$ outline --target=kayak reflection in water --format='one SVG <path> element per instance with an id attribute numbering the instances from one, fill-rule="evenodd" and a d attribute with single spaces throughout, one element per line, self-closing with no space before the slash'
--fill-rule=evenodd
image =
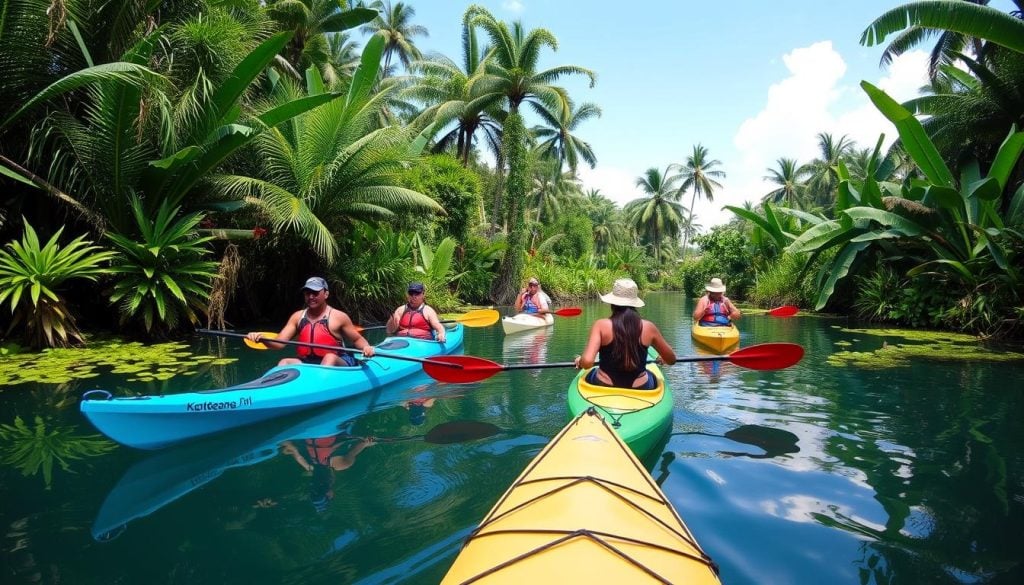
<path id="1" fill-rule="evenodd" d="M 310 499 L 317 513 L 324 513 L 334 496 L 334 472 L 348 469 L 354 464 L 357 456 L 366 448 L 376 444 L 376 439 L 372 437 L 356 437 L 346 433 L 340 433 L 334 436 L 315 439 L 306 439 L 300 442 L 288 440 L 282 444 L 281 451 L 292 456 L 301 467 L 311 474 Z"/>

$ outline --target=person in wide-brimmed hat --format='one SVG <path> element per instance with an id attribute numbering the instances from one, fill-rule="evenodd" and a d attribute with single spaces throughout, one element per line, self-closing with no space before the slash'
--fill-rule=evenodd
<path id="1" fill-rule="evenodd" d="M 592 368 L 596 358 L 600 356 L 599 365 L 587 374 L 587 381 L 595 385 L 630 388 L 652 389 L 657 386 L 657 379 L 646 370 L 648 347 L 652 346 L 658 351 L 658 363 L 673 364 L 676 360 L 675 352 L 652 322 L 642 319 L 636 309 L 644 306 L 644 301 L 639 298 L 638 287 L 632 279 L 624 278 L 615 281 L 610 293 L 599 296 L 602 301 L 613 306 L 611 318 L 600 319 L 593 324 L 586 347 L 581 355 L 575 358 L 576 368 Z"/>
<path id="2" fill-rule="evenodd" d="M 692 317 L 702 326 L 727 326 L 743 315 L 725 295 L 726 287 L 720 278 L 715 277 L 710 279 L 705 287 L 706 293 L 698 300 Z"/>

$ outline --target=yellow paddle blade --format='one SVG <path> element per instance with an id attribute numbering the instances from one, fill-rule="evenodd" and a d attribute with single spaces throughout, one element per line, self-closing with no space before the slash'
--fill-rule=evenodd
<path id="1" fill-rule="evenodd" d="M 261 342 L 256 342 L 252 341 L 247 338 L 243 339 L 244 344 L 253 349 L 262 350 L 269 349 L 266 345 Z M 262 337 L 268 339 L 273 339 L 277 337 L 277 333 L 267 332 L 262 332 Z"/>
<path id="2" fill-rule="evenodd" d="M 455 318 L 454 320 L 468 327 L 484 327 L 496 324 L 500 317 L 499 311 L 492 309 L 479 309 L 473 310 Z"/>

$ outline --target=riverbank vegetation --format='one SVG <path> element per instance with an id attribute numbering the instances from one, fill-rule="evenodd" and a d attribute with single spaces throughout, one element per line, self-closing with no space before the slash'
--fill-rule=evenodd
<path id="1" fill-rule="evenodd" d="M 297 303 L 296 287 L 312 273 L 327 277 L 335 300 L 359 322 L 379 321 L 402 300 L 406 281 L 425 281 L 431 303 L 444 312 L 472 303 L 509 304 L 527 274 L 537 276 L 557 303 L 592 296 L 626 273 L 647 289 L 677 289 L 696 297 L 709 277 L 726 275 L 731 295 L 766 307 L 786 303 L 915 327 L 944 328 L 1007 338 L 1024 336 L 1024 163 L 1024 45 L 1024 20 L 975 3 L 926 2 L 895 8 L 869 25 L 861 42 L 873 47 L 893 35 L 882 63 L 938 29 L 931 82 L 921 97 L 901 105 L 867 82 L 862 87 L 899 137 L 891 147 L 861 145 L 823 131 L 818 159 L 798 162 L 783 153 L 765 178 L 778 186 L 757 204 L 731 208 L 736 220 L 704 231 L 692 210 L 697 200 L 712 200 L 728 177 L 728 166 L 698 142 L 674 164 L 637 171 L 636 184 L 645 195 L 620 207 L 600 191 L 583 189 L 576 171 L 601 157 L 586 140 L 586 124 L 601 116 L 601 108 L 557 84 L 574 76 L 596 83 L 599 64 L 560 63 L 556 32 L 498 20 L 484 8 L 469 5 L 462 20 L 462 54 L 424 56 L 415 44 L 424 33 L 412 8 L 401 3 L 206 1 L 138 3 L 11 1 L 0 21 L 0 182 L 0 317 L 7 341 L 40 347 L 80 344 L 85 330 L 111 329 L 139 339 L 171 339 L 200 325 L 223 327 L 284 319 Z"/>

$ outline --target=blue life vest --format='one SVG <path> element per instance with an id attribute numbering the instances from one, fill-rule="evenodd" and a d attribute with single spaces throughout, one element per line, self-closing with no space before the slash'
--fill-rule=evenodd
<path id="1" fill-rule="evenodd" d="M 725 326 L 731 323 L 725 308 L 724 302 L 711 302 L 709 306 L 710 311 L 706 310 L 704 315 L 699 322 L 703 326 Z"/>

